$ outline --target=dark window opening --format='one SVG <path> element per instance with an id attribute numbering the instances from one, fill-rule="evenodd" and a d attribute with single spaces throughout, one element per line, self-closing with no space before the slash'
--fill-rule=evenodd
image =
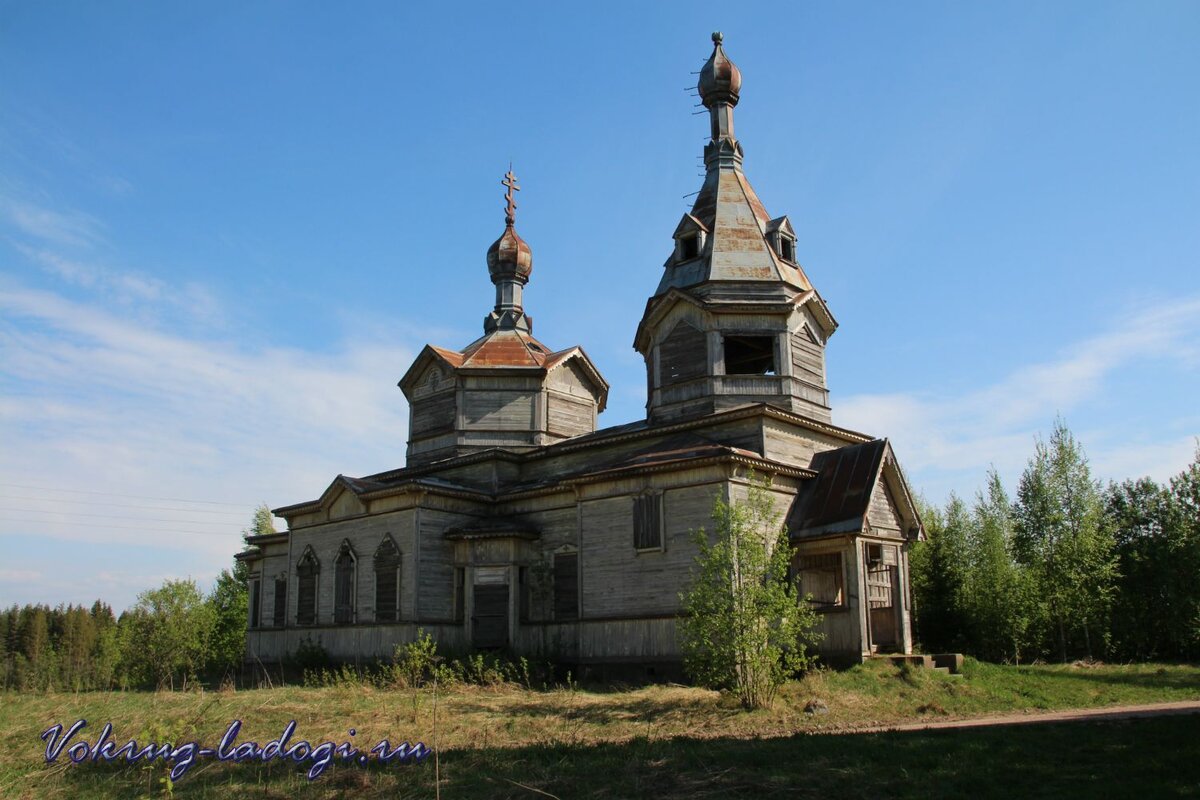
<path id="1" fill-rule="evenodd" d="M 252 629 L 260 627 L 261 584 L 261 580 L 256 580 L 251 581 L 250 594 L 250 621 L 249 625 Z"/>
<path id="2" fill-rule="evenodd" d="M 353 590 L 355 563 L 354 557 L 348 543 L 344 543 L 335 562 L 335 591 L 334 622 L 339 623 L 349 623 L 353 621 L 354 603 L 354 590 Z"/>
<path id="3" fill-rule="evenodd" d="M 845 598 L 843 582 L 842 558 L 840 553 L 818 555 L 799 556 L 796 563 L 799 582 L 799 591 L 802 596 L 808 595 L 810 604 L 818 608 L 836 608 L 845 605 Z"/>
<path id="4" fill-rule="evenodd" d="M 518 592 L 519 614 L 519 621 L 526 622 L 529 620 L 529 606 L 530 608 L 529 595 L 530 592 L 528 568 L 523 566 L 518 568 Z"/>
<path id="5" fill-rule="evenodd" d="M 320 565 L 312 551 L 308 549 L 297 566 L 298 587 L 297 624 L 304 625 L 316 624 L 316 602 L 317 580 Z"/>
<path id="6" fill-rule="evenodd" d="M 795 242 L 789 238 L 784 236 L 780 236 L 779 243 L 780 256 L 783 260 L 795 263 Z"/>
<path id="7" fill-rule="evenodd" d="M 460 623 L 464 622 L 465 616 L 465 568 L 461 567 L 454 568 L 454 621 Z"/>
<path id="8" fill-rule="evenodd" d="M 377 549 L 374 556 L 375 584 L 375 620 L 381 622 L 393 622 L 398 619 L 400 579 L 399 573 L 400 565 L 400 553 L 393 540 L 386 536 Z"/>
<path id="9" fill-rule="evenodd" d="M 287 590 L 287 583 L 286 579 L 276 577 L 274 589 L 274 598 L 273 623 L 275 627 L 284 627 L 286 616 Z"/>
<path id="10" fill-rule="evenodd" d="M 576 553 L 569 554 L 558 554 L 554 556 L 554 616 L 556 620 L 578 619 L 578 558 Z"/>
<path id="11" fill-rule="evenodd" d="M 724 339 L 725 363 L 725 371 L 727 375 L 773 375 L 778 374 L 775 359 L 775 336 L 744 336 L 726 335 Z"/>
<path id="12" fill-rule="evenodd" d="M 662 549 L 661 508 L 661 495 L 642 495 L 634 498 L 633 514 L 634 532 L 634 546 L 636 550 Z"/>
<path id="13" fill-rule="evenodd" d="M 698 257 L 700 253 L 700 236 L 697 234 L 683 237 L 679 240 L 680 244 L 680 259 L 684 261 Z"/>

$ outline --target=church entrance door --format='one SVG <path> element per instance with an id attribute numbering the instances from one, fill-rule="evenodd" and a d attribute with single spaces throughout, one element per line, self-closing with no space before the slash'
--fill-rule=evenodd
<path id="1" fill-rule="evenodd" d="M 479 649 L 502 648 L 508 646 L 509 624 L 509 586 L 507 582 L 507 568 L 487 568 L 476 570 L 476 578 L 473 590 L 472 636 L 472 647 Z"/>

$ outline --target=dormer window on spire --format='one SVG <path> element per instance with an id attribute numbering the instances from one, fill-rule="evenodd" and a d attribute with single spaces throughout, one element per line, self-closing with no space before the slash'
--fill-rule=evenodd
<path id="1" fill-rule="evenodd" d="M 781 233 L 779 237 L 778 246 L 778 251 L 781 258 L 790 263 L 795 263 L 796 259 L 795 250 L 795 239 Z"/>
<path id="2" fill-rule="evenodd" d="M 792 264 L 796 264 L 796 235 L 787 216 L 782 216 L 769 222 L 766 229 L 766 237 L 778 256 L 783 260 Z"/>
<path id="3" fill-rule="evenodd" d="M 674 263 L 679 264 L 699 257 L 703 252 L 708 232 L 708 228 L 694 216 L 690 214 L 684 214 L 673 235 L 675 243 Z"/>

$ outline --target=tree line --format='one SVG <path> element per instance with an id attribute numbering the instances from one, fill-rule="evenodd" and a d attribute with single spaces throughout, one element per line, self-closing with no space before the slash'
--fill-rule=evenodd
<path id="1" fill-rule="evenodd" d="M 222 570 L 210 592 L 205 594 L 193 580 L 167 580 L 162 586 L 140 593 L 134 606 L 117 617 L 110 606 L 98 600 L 91 607 L 30 605 L 0 610 L 0 689 L 75 691 L 120 688 L 183 688 L 201 681 L 217 683 L 241 671 L 248 611 L 246 567 L 236 560 L 232 569 Z M 271 513 L 264 504 L 255 511 L 251 526 L 242 535 L 274 533 Z"/>
<path id="2" fill-rule="evenodd" d="M 1020 663 L 1037 659 L 1195 660 L 1200 658 L 1200 444 L 1192 463 L 1162 486 L 1148 477 L 1103 485 L 1093 477 L 1083 448 L 1060 418 L 1046 441 L 1039 439 L 1011 499 L 994 468 L 971 504 L 952 494 L 943 506 L 921 504 L 928 539 L 914 547 L 911 557 L 915 636 L 927 652 L 960 651 L 988 660 Z"/>

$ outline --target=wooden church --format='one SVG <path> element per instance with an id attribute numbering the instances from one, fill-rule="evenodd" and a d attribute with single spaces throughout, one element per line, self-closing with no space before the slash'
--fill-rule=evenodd
<path id="1" fill-rule="evenodd" d="M 714 51 L 700 73 L 698 92 L 712 119 L 703 187 L 673 233 L 674 245 L 632 343 L 645 360 L 648 389 L 646 420 L 597 429 L 610 387 L 581 346 L 554 349 L 535 337 L 521 297 L 533 267 L 532 251 L 514 229 L 513 173 L 506 175 L 509 204 L 505 230 L 486 255 L 496 300 L 480 338 L 459 350 L 427 344 L 398 384 L 411 406 L 406 467 L 360 478 L 337 476 L 317 499 L 274 510 L 289 523 L 287 532 L 252 537 L 242 558 L 251 571 L 247 659 L 271 663 L 285 658 L 307 638 L 340 660 L 386 657 L 423 628 L 450 650 L 495 649 L 577 665 L 607 665 L 645 674 L 679 665 L 678 614 L 696 552 L 690 533 L 711 527 L 712 498 L 744 498 L 752 475 L 769 476 L 774 499 L 797 551 L 793 566 L 802 590 L 821 612 L 823 658 L 834 663 L 857 662 L 877 652 L 912 652 L 908 548 L 923 532 L 909 489 L 888 441 L 832 425 L 823 353 L 837 323 L 797 259 L 796 234 L 786 216 L 771 218 L 743 173 L 743 150 L 733 130 L 742 78 L 714 33 Z"/>

